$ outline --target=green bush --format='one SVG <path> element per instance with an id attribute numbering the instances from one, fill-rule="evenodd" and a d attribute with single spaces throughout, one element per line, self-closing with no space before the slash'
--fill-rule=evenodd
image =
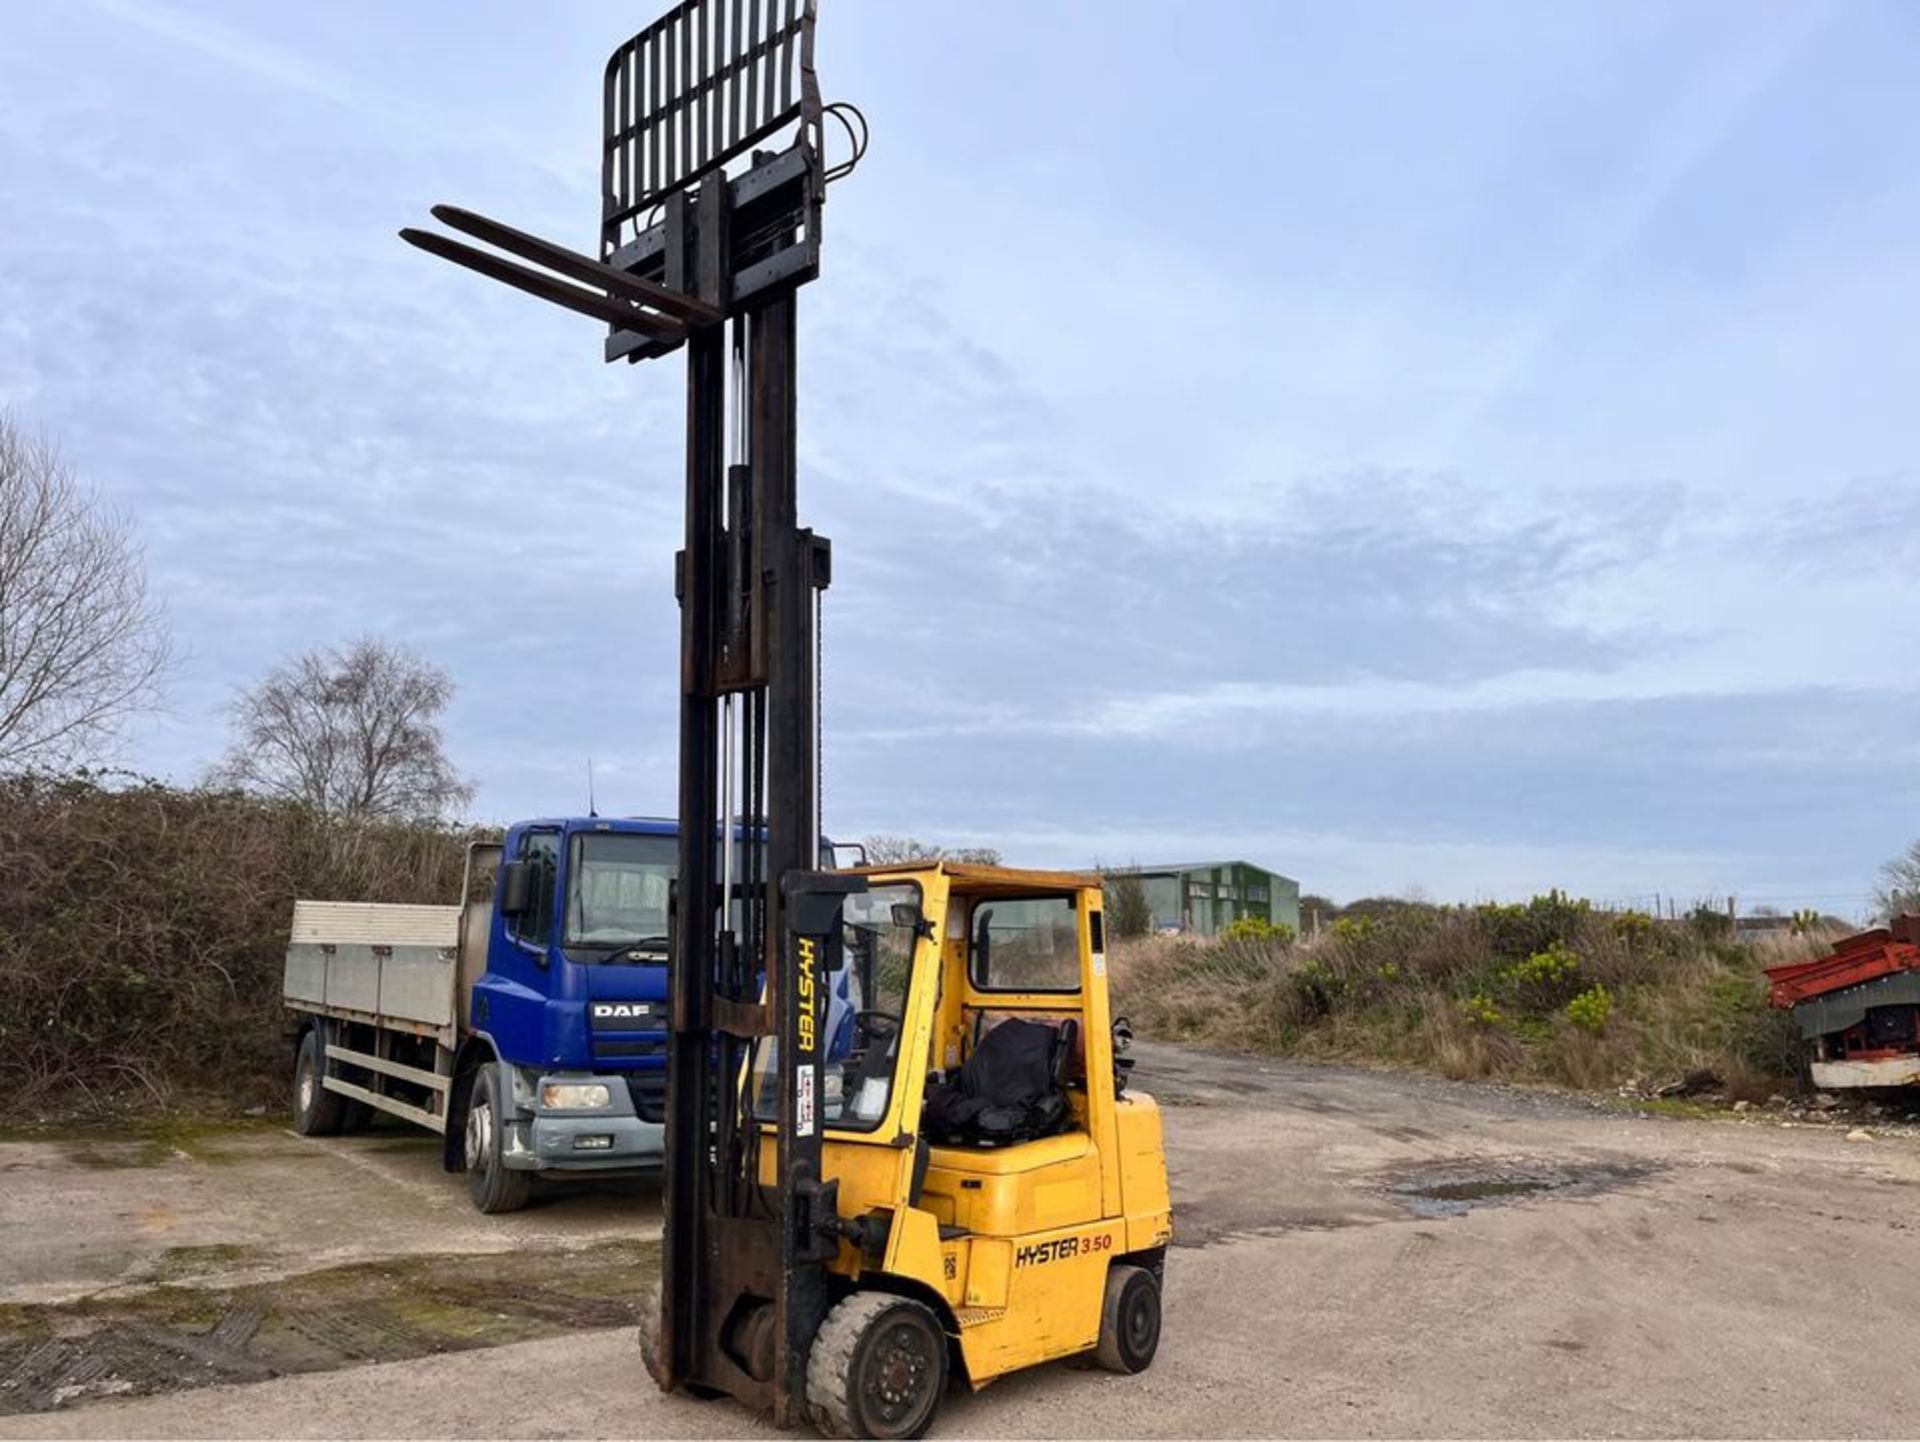
<path id="1" fill-rule="evenodd" d="M 1687 922 L 1697 936 L 1710 941 L 1730 938 L 1734 932 L 1733 920 L 1726 911 L 1708 902 L 1699 902 L 1687 913 Z"/>
<path id="2" fill-rule="evenodd" d="M 1630 909 L 1614 915 L 1607 925 L 1611 935 L 1632 951 L 1648 950 L 1657 945 L 1660 929 L 1657 920 L 1646 912 Z"/>
<path id="3" fill-rule="evenodd" d="M 1289 981 L 1297 1003 L 1297 1010 L 1306 1019 L 1321 1018 L 1331 1014 L 1345 990 L 1343 975 L 1325 962 L 1313 959 L 1290 972 Z"/>
<path id="4" fill-rule="evenodd" d="M 1568 949 L 1556 943 L 1539 952 L 1534 953 L 1507 969 L 1506 975 L 1517 984 L 1530 987 L 1546 987 L 1564 983 L 1576 974 L 1580 966 L 1579 958 Z"/>
<path id="5" fill-rule="evenodd" d="M 1595 984 L 1575 996 L 1567 1003 L 1566 1012 L 1569 1021 L 1583 1030 L 1596 1035 L 1604 1031 L 1613 1012 L 1613 1001 L 1611 995 L 1603 985 Z"/>
<path id="6" fill-rule="evenodd" d="M 1500 976 L 1510 993 L 1524 1005 L 1540 1009 L 1553 1009 L 1578 988 L 1581 977 L 1581 959 L 1568 948 L 1556 942 L 1505 968 Z"/>
<path id="7" fill-rule="evenodd" d="M 1465 999 L 1461 1004 L 1462 1013 L 1472 1022 L 1480 1026 L 1497 1027 L 1503 1022 L 1503 1016 L 1490 997 L 1477 991 Z"/>
<path id="8" fill-rule="evenodd" d="M 1590 900 L 1571 898 L 1557 888 L 1544 895 L 1536 895 L 1524 904 L 1484 905 L 1476 909 L 1493 952 L 1517 961 L 1559 945 L 1572 945 L 1582 939 L 1594 923 L 1596 914 Z"/>
<path id="9" fill-rule="evenodd" d="M 1224 942 L 1270 942 L 1282 945 L 1291 944 L 1295 939 L 1294 929 L 1286 923 L 1273 923 L 1264 918 L 1248 916 L 1233 920 L 1219 930 L 1219 939 Z"/>

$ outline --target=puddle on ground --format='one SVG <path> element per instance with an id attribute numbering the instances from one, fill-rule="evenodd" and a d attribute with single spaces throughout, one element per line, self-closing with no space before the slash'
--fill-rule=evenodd
<path id="1" fill-rule="evenodd" d="M 1478 1159 L 1427 1164 L 1390 1173 L 1384 1180 L 1386 1195 L 1417 1217 L 1438 1218 L 1461 1215 L 1477 1207 L 1507 1205 L 1538 1196 L 1579 1197 L 1595 1195 L 1633 1183 L 1648 1175 L 1654 1169 L 1640 1163 L 1511 1161 Z"/>

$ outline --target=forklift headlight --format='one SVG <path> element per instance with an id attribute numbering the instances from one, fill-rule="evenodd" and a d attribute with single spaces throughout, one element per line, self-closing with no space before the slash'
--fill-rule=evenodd
<path id="1" fill-rule="evenodd" d="M 542 1087 L 542 1103 L 547 1109 L 568 1110 L 584 1110 L 603 1109 L 610 1105 L 611 1093 L 608 1084 L 597 1082 L 547 1082 Z"/>

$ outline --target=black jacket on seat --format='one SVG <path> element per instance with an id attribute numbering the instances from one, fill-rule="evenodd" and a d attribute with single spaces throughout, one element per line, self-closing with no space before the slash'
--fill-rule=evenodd
<path id="1" fill-rule="evenodd" d="M 1057 1052 L 1062 1038 L 1053 1026 L 1008 1016 L 983 1035 L 953 1081 L 928 1088 L 923 1109 L 923 1130 L 933 1142 L 978 1145 L 999 1145 L 1049 1135 L 1058 1130 L 1067 1115 L 1066 1099 L 1057 1079 Z"/>

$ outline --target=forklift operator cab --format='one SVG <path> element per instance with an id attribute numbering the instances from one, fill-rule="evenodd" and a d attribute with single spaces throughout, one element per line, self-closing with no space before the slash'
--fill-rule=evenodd
<path id="1" fill-rule="evenodd" d="M 1172 1225 L 1158 1110 L 1151 1098 L 1125 1089 L 1109 1006 L 1098 876 L 932 862 L 864 869 L 868 890 L 845 897 L 837 968 L 827 974 L 820 1112 L 823 1179 L 838 1186 L 837 1213 L 853 1222 L 829 1265 L 837 1297 L 808 1355 L 807 1402 L 822 1430 L 846 1436 L 918 1436 L 930 1423 L 953 1363 L 973 1388 L 1015 1369 L 1090 1351 L 1109 1369 L 1137 1373 L 1151 1362 L 1160 1329 L 1160 1284 Z M 764 1041 L 754 1059 L 755 1118 L 770 1130 L 776 1101 L 773 1044 Z M 758 1171 L 769 1182 L 773 1147 L 764 1145 Z"/>

